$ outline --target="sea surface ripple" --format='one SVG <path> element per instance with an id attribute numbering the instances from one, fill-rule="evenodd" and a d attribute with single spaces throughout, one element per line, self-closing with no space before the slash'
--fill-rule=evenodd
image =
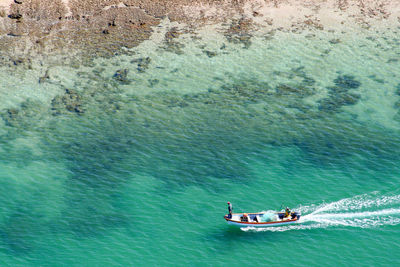
<path id="1" fill-rule="evenodd" d="M 314 266 L 325 264 L 339 266 L 400 266 L 398 238 L 400 218 L 399 166 L 400 154 L 400 114 L 399 44 L 391 33 L 377 33 L 374 40 L 367 31 L 358 35 L 342 34 L 340 43 L 329 42 L 337 33 L 320 33 L 315 37 L 279 32 L 273 38 L 253 37 L 250 44 L 230 43 L 222 36 L 209 40 L 178 39 L 179 51 L 159 47 L 151 40 L 129 53 L 109 59 L 97 59 L 90 65 L 74 69 L 67 66 L 50 66 L 50 82 L 38 84 L 37 78 L 44 68 L 39 65 L 30 70 L 13 69 L 0 73 L 0 116 L 0 261 L 2 266 L 102 266 L 106 265 L 197 266 L 219 266 L 244 264 Z M 266 229 L 235 229 L 227 226 L 222 217 L 226 212 L 226 201 L 231 201 L 235 211 L 255 212 L 289 206 L 303 212 L 300 224 Z"/>

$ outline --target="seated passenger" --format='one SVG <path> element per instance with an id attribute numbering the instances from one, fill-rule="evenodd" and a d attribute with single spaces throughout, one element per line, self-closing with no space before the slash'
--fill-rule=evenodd
<path id="1" fill-rule="evenodd" d="M 241 221 L 244 222 L 248 222 L 249 221 L 248 216 L 245 212 L 241 218 Z"/>
<path id="2" fill-rule="evenodd" d="M 289 216 L 291 212 L 289 208 L 287 206 L 286 208 L 284 217 L 286 218 L 289 217 Z"/>

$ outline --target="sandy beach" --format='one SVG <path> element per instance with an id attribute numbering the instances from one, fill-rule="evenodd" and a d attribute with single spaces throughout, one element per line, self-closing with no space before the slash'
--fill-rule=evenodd
<path id="1" fill-rule="evenodd" d="M 169 1 L 146 1 L 142 0 L 112 1 L 100 1 L 92 2 L 72 0 L 59 0 L 50 2 L 42 0 L 15 1 L 9 0 L 0 0 L 0 7 L 3 11 L 0 20 L 0 49 L 14 55 L 22 56 L 30 54 L 49 55 L 55 53 L 80 53 L 84 55 L 111 56 L 122 48 L 132 48 L 151 37 L 154 27 L 166 19 L 179 25 L 180 33 L 171 31 L 165 38 L 172 40 L 184 32 L 194 32 L 207 25 L 217 25 L 228 36 L 232 35 L 236 38 L 249 38 L 253 34 L 275 31 L 288 31 L 300 33 L 306 30 L 325 31 L 340 31 L 344 29 L 395 28 L 400 26 L 400 0 L 337 0 L 319 1 L 315 0 L 301 1 L 297 0 L 273 1 L 251 0 L 218 2 L 207 0 L 198 1 L 182 0 L 175 0 L 172 6 Z"/>
<path id="2" fill-rule="evenodd" d="M 4 11 L 8 12 L 9 10 L 10 5 L 15 1 L 12 0 L 0 0 L 0 10 L 4 10 Z"/>

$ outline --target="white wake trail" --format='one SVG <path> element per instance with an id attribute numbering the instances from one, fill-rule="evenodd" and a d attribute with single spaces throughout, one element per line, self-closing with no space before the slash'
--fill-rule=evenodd
<path id="1" fill-rule="evenodd" d="M 379 195 L 379 192 L 375 192 L 356 196 L 351 198 L 347 198 L 334 202 L 317 205 L 304 206 L 294 209 L 301 211 L 303 215 L 298 224 L 278 227 L 262 228 L 243 228 L 242 231 L 277 231 L 300 230 L 333 227 L 348 227 L 369 228 L 387 225 L 395 225 L 400 224 L 400 195 Z"/>

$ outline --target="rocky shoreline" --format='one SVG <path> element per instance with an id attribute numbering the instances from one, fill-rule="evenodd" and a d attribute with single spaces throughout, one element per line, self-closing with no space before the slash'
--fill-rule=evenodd
<path id="1" fill-rule="evenodd" d="M 93 57 L 109 57 L 121 52 L 121 48 L 133 48 L 151 37 L 154 27 L 166 19 L 179 24 L 188 31 L 194 33 L 196 29 L 206 25 L 219 23 L 227 26 L 224 34 L 229 42 L 242 42 L 246 45 L 251 37 L 251 33 L 263 28 L 270 32 L 277 31 L 289 31 L 296 33 L 311 29 L 316 31 L 331 30 L 333 26 L 370 28 L 377 25 L 394 28 L 400 27 L 400 0 L 330 0 L 321 2 L 316 0 L 305 1 L 293 0 L 228 0 L 224 1 L 202 0 L 176 0 L 172 1 L 162 0 L 91 0 L 86 1 L 74 0 L 3 0 L 0 4 L 0 60 L 4 64 L 19 65 L 35 56 L 46 57 L 55 54 L 75 55 Z M 180 35 L 178 31 L 172 29 L 165 36 L 165 42 L 173 49 L 173 39 Z"/>

